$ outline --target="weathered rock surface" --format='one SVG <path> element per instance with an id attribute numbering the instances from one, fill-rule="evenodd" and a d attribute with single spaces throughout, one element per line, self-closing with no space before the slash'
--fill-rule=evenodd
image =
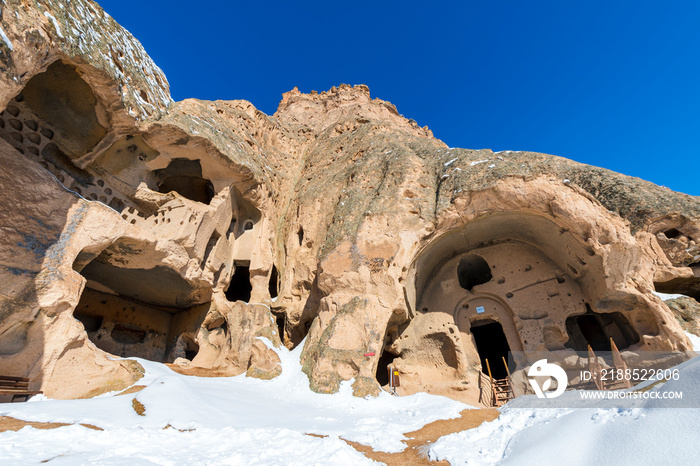
<path id="1" fill-rule="evenodd" d="M 313 390 L 334 392 L 341 381 L 353 378 L 357 395 L 378 393 L 391 364 L 402 376 L 401 394 L 423 390 L 477 402 L 485 358 L 498 366 L 502 350 L 548 351 L 560 360 L 590 344 L 600 350 L 612 340 L 623 350 L 688 350 L 690 345 L 670 310 L 652 290 L 700 296 L 700 199 L 630 177 L 545 154 L 449 148 L 425 128 L 401 116 L 391 103 L 371 98 L 368 87 L 342 85 L 321 93 L 286 92 L 275 115 L 266 116 L 247 101 L 171 101 L 166 78 L 135 39 L 91 1 L 8 1 L 2 7 L 0 54 L 0 193 L 0 372 L 28 377 L 52 397 L 80 397 L 125 387 L 140 377 L 138 364 L 108 356 L 137 356 L 216 372 L 270 378 L 280 373 L 279 359 L 265 340 L 290 347 L 303 343 L 302 362 Z M 499 341 L 498 348 L 485 348 L 483 341 Z"/>
<path id="2" fill-rule="evenodd" d="M 676 318 L 684 330 L 700 337 L 700 303 L 694 299 L 689 297 L 682 297 L 665 301 L 668 306 L 674 313 Z"/>

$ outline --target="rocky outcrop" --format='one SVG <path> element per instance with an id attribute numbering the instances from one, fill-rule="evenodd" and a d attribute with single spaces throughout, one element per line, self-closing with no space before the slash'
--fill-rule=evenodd
<path id="1" fill-rule="evenodd" d="M 401 394 L 425 390 L 476 402 L 486 358 L 498 365 L 503 350 L 548 351 L 560 359 L 587 346 L 604 347 L 612 339 L 620 349 L 685 350 L 691 346 L 670 311 L 652 291 L 678 292 L 697 297 L 700 281 L 697 246 L 700 236 L 700 200 L 638 179 L 544 154 L 449 148 L 385 101 L 371 98 L 368 87 L 342 85 L 320 93 L 286 92 L 275 115 L 267 116 L 246 101 L 171 101 L 166 79 L 137 41 L 91 1 L 9 2 L 2 6 L 0 53 L 0 129 L 2 248 L 0 255 L 0 372 L 28 377 L 52 397 L 84 397 L 127 386 L 140 377 L 138 363 L 110 356 L 135 356 L 179 365 L 192 372 L 272 378 L 281 371 L 273 345 L 303 346 L 302 363 L 313 390 L 331 392 L 351 378 L 357 395 L 377 394 L 391 364 L 402 376 Z M 489 349 L 481 341 L 500 341 Z"/>
<path id="2" fill-rule="evenodd" d="M 700 336 L 700 303 L 694 299 L 689 297 L 681 297 L 665 301 L 665 302 L 674 314 L 679 323 L 684 330 L 697 336 Z"/>

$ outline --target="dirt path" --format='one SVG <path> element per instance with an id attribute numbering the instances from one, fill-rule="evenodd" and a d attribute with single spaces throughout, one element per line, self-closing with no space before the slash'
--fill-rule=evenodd
<path id="1" fill-rule="evenodd" d="M 376 452 L 370 447 L 346 440 L 347 443 L 370 459 L 385 463 L 389 466 L 398 466 L 447 465 L 447 462 L 432 462 L 428 459 L 427 454 L 430 444 L 445 435 L 477 427 L 484 422 L 488 422 L 497 418 L 500 412 L 495 408 L 485 408 L 483 409 L 470 409 L 462 411 L 459 418 L 447 420 L 439 420 L 426 425 L 419 430 L 404 434 L 409 439 L 405 442 L 408 446 L 404 451 L 397 453 Z"/>
<path id="2" fill-rule="evenodd" d="M 445 435 L 477 427 L 484 422 L 488 422 L 497 418 L 500 412 L 495 408 L 486 408 L 482 409 L 470 409 L 462 411 L 459 418 L 447 420 L 439 420 L 429 424 L 416 431 L 405 434 L 407 447 L 404 451 L 397 453 L 376 452 L 370 447 L 354 442 L 342 439 L 347 443 L 370 459 L 385 463 L 389 466 L 399 466 L 446 465 L 446 462 L 431 462 L 427 456 L 428 447 L 439 438 Z M 72 425 L 67 423 L 41 422 L 35 422 L 25 421 L 6 416 L 0 416 L 0 432 L 11 431 L 17 431 L 26 426 L 31 426 L 38 429 L 53 429 L 65 426 Z M 85 427 L 97 430 L 103 429 L 89 424 L 79 424 Z M 134 387 L 136 392 L 142 387 Z M 306 434 L 309 435 L 323 437 L 315 434 Z"/>
<path id="3" fill-rule="evenodd" d="M 227 371 L 219 370 L 197 367 L 191 367 L 181 366 L 173 364 L 166 364 L 166 366 L 175 372 L 182 375 L 204 377 L 229 377 L 240 374 L 232 371 Z"/>
<path id="4" fill-rule="evenodd" d="M 25 421 L 5 416 L 0 416 L 0 432 L 11 431 L 17 431 L 26 426 L 30 426 L 39 429 L 45 429 L 43 430 L 53 429 L 70 425 L 72 425 L 67 423 L 38 422 Z M 101 431 L 102 429 L 93 425 L 87 424 L 79 424 L 85 427 L 95 430 Z"/>

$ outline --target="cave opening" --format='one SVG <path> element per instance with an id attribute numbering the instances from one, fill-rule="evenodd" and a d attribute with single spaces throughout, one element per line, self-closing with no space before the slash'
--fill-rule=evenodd
<path id="1" fill-rule="evenodd" d="M 8 121 L 9 125 L 0 125 L 4 131 L 0 135 L 22 153 L 38 155 L 47 143 L 56 143 L 69 161 L 83 156 L 99 142 L 108 131 L 101 123 L 99 115 L 103 110 L 101 104 L 90 86 L 81 76 L 76 68 L 65 62 L 58 60 L 49 65 L 46 71 L 33 76 L 22 90 L 7 106 L 1 114 L 1 118 Z"/>
<path id="2" fill-rule="evenodd" d="M 393 362 L 397 356 L 390 352 L 385 349 L 382 353 L 379 359 L 376 372 L 376 379 L 380 386 L 385 386 L 389 384 L 389 367 Z"/>
<path id="3" fill-rule="evenodd" d="M 249 302 L 251 297 L 252 287 L 250 280 L 250 273 L 248 264 L 238 263 L 234 263 L 235 271 L 232 277 L 229 285 L 225 292 L 226 300 L 233 302 L 238 301 Z"/>
<path id="4" fill-rule="evenodd" d="M 149 269 L 131 269 L 123 266 L 134 253 L 142 254 L 146 245 L 133 243 L 126 239 L 120 239 L 102 251 L 83 250 L 74 260 L 73 269 L 85 279 L 86 283 L 72 316 L 82 323 L 89 340 L 102 350 L 118 357 L 137 357 L 160 362 L 165 362 L 172 341 L 176 340 L 171 334 L 175 327 L 174 321 L 198 308 L 202 302 L 195 300 L 194 286 L 181 277 L 178 272 L 160 265 Z"/>
<path id="5" fill-rule="evenodd" d="M 20 153 L 39 163 L 54 175 L 61 183 L 80 194 L 80 188 L 75 187 L 74 182 L 84 187 L 93 185 L 93 177 L 72 162 L 88 154 L 108 133 L 106 111 L 91 87 L 82 77 L 77 68 L 58 59 L 43 72 L 33 76 L 19 94 L 14 97 L 0 113 L 0 138 L 4 139 Z"/>
<path id="6" fill-rule="evenodd" d="M 473 287 L 482 284 L 489 282 L 493 278 L 490 267 L 486 260 L 480 256 L 475 254 L 470 254 L 461 258 L 458 265 L 457 272 L 459 284 L 462 288 L 471 291 Z"/>
<path id="7" fill-rule="evenodd" d="M 480 359 L 483 373 L 488 374 L 488 367 L 490 367 L 491 373 L 494 379 L 503 379 L 507 377 L 508 373 L 504 362 L 509 360 L 510 347 L 502 327 L 501 323 L 491 320 L 484 320 L 475 322 L 471 324 L 471 330 Z"/>
<path id="8" fill-rule="evenodd" d="M 277 327 L 279 332 L 279 337 L 284 344 L 285 334 L 285 330 L 287 321 L 287 317 L 286 312 L 277 312 L 273 313 Z"/>
<path id="9" fill-rule="evenodd" d="M 154 175 L 156 179 L 157 191 L 161 193 L 166 193 L 175 192 L 183 197 L 193 201 L 205 204 L 209 204 L 215 195 L 214 187 L 211 181 L 203 178 L 201 164 L 199 160 L 192 160 L 181 158 L 170 160 L 170 162 L 166 168 L 154 171 Z"/>
<path id="10" fill-rule="evenodd" d="M 98 331 L 102 326 L 105 317 L 101 316 L 81 313 L 79 312 L 74 312 L 74 317 L 82 323 L 85 329 L 88 334 Z"/>
<path id="11" fill-rule="evenodd" d="M 185 344 L 185 348 L 184 350 L 185 354 L 185 358 L 189 360 L 189 361 L 193 361 L 199 351 L 199 346 L 195 340 L 189 335 L 184 334 L 182 337 Z"/>
<path id="12" fill-rule="evenodd" d="M 270 276 L 269 283 L 269 290 L 270 296 L 274 301 L 278 296 L 278 290 L 279 286 L 278 281 L 279 280 L 278 273 L 276 266 L 273 264 Z"/>
<path id="13" fill-rule="evenodd" d="M 611 351 L 610 338 L 614 342 L 618 349 L 622 350 L 640 341 L 639 335 L 623 314 L 619 312 L 607 313 L 594 313 L 587 304 L 587 313 L 568 317 L 565 324 L 569 336 L 569 340 L 566 346 L 577 351 L 586 351 L 589 345 L 595 351 Z"/>
<path id="14" fill-rule="evenodd" d="M 114 293 L 101 283 L 88 279 L 88 282 L 73 313 L 74 318 L 81 322 L 89 339 L 99 348 L 118 357 L 139 357 L 164 363 L 166 352 L 166 339 L 172 318 L 172 314 L 163 308 L 145 303 Z"/>

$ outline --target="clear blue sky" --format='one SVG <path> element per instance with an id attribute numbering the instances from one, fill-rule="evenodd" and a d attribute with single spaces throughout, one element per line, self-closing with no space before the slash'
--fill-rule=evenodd
<path id="1" fill-rule="evenodd" d="M 283 93 L 297 86 L 303 92 L 326 90 L 341 83 L 369 85 L 372 96 L 393 102 L 403 115 L 431 128 L 436 136 L 452 147 L 528 150 L 554 154 L 647 179 L 679 191 L 700 196 L 700 1 L 527 1 L 397 2 L 329 2 L 105 0 L 99 2 L 116 20 L 134 34 L 169 78 L 173 99 L 247 99 L 267 114 L 274 113 Z"/>

